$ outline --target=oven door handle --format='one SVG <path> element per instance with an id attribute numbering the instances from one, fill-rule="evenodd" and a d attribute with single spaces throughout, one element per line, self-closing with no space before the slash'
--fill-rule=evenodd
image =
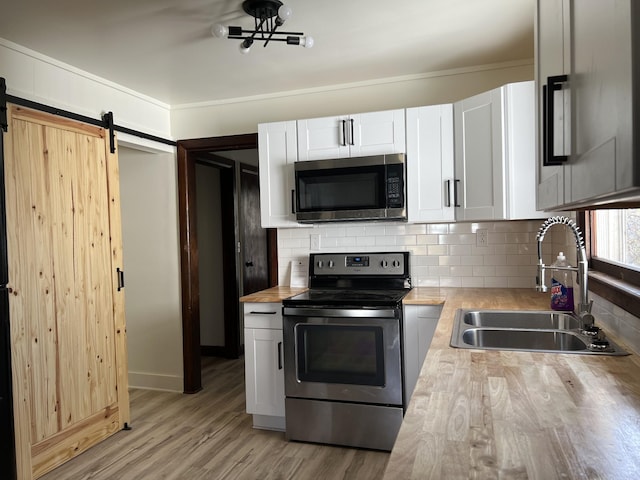
<path id="1" fill-rule="evenodd" d="M 354 309 L 350 308 L 333 308 L 295 307 L 283 307 L 283 315 L 287 316 L 310 317 L 321 317 L 360 318 L 397 318 L 397 310 L 388 308 L 366 308 L 368 307 Z"/>

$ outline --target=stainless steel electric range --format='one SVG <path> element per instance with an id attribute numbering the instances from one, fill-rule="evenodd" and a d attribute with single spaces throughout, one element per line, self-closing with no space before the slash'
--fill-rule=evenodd
<path id="1" fill-rule="evenodd" d="M 309 264 L 309 290 L 283 301 L 286 414 L 286 435 L 287 439 L 384 450 L 391 450 L 402 421 L 405 407 L 402 365 L 402 299 L 411 290 L 408 252 L 384 253 L 333 253 L 311 254 Z"/>

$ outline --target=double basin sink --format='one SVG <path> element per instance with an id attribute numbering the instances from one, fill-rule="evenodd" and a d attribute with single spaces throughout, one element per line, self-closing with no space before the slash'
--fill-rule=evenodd
<path id="1" fill-rule="evenodd" d="M 459 309 L 456 313 L 450 345 L 457 348 L 464 348 L 498 350 L 509 350 L 550 353 L 572 353 L 606 355 L 626 355 L 627 353 L 610 340 L 606 339 L 602 331 L 596 328 L 582 330 L 580 319 L 571 313 L 551 311 L 524 311 Z"/>

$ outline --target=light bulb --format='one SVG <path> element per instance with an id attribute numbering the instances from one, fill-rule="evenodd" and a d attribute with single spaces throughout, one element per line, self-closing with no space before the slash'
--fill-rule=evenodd
<path id="1" fill-rule="evenodd" d="M 304 46 L 306 48 L 312 48 L 314 44 L 314 38 L 310 36 L 304 36 L 306 37 L 301 37 L 301 39 L 300 44 Z"/>
<path id="2" fill-rule="evenodd" d="M 216 37 L 219 38 L 225 38 L 227 37 L 229 32 L 227 28 L 224 26 L 220 24 L 214 24 L 211 29 L 212 34 Z"/>
<path id="3" fill-rule="evenodd" d="M 241 54 L 248 54 L 253 43 L 253 39 L 249 38 L 248 38 L 241 42 L 239 47 Z"/>
<path id="4" fill-rule="evenodd" d="M 282 23 L 283 23 L 290 18 L 292 14 L 292 10 L 289 6 L 283 5 L 281 5 L 278 10 L 278 17 L 281 19 Z"/>

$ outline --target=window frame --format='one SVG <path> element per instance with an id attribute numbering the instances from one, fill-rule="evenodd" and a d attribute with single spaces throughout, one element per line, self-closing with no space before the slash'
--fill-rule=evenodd
<path id="1" fill-rule="evenodd" d="M 640 272 L 626 267 L 620 264 L 600 259 L 594 257 L 592 237 L 593 210 L 579 211 L 577 218 L 578 224 L 585 235 L 585 242 L 589 264 L 589 290 L 635 316 L 640 318 Z"/>

